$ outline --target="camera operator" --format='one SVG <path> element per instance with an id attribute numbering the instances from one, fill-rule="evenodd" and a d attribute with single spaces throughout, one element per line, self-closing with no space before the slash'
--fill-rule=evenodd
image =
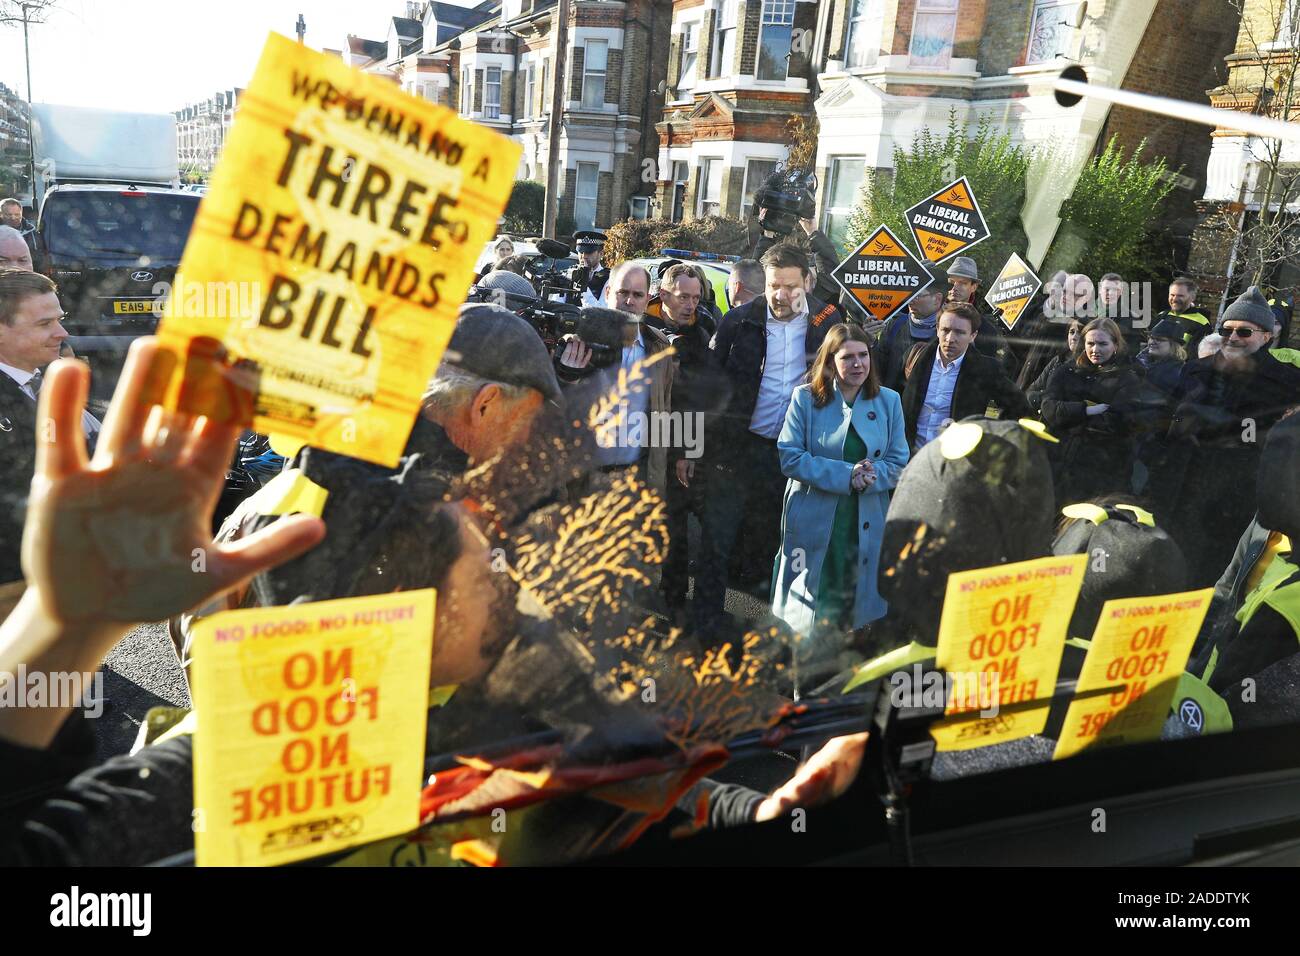
<path id="1" fill-rule="evenodd" d="M 652 422 L 669 410 L 674 366 L 669 360 L 649 361 L 669 348 L 668 338 L 643 324 L 639 313 L 618 308 L 588 307 L 579 312 L 576 332 L 565 339 L 555 358 L 557 376 L 565 389 L 568 407 L 584 422 L 592 406 L 619 387 L 620 371 L 626 373 L 623 399 L 603 421 L 618 417 L 623 426 L 602 429 L 598 423 L 596 462 L 604 473 L 634 468 L 639 478 L 663 494 L 666 483 L 668 448 L 651 446 Z M 650 275 L 637 266 L 625 266 L 617 270 L 606 288 L 608 303 L 645 304 Z"/>
<path id="2" fill-rule="evenodd" d="M 846 310 L 840 303 L 841 290 L 831 276 L 841 259 L 835 245 L 825 233 L 815 226 L 815 194 L 817 182 L 813 173 L 797 170 L 779 170 L 771 174 L 755 194 L 756 223 L 760 235 L 754 243 L 751 255 L 757 260 L 770 247 L 786 239 L 799 228 L 807 236 L 812 252 L 809 265 L 813 277 L 807 290 L 823 302 L 836 305 L 839 311 L 835 322 L 845 321 Z"/>

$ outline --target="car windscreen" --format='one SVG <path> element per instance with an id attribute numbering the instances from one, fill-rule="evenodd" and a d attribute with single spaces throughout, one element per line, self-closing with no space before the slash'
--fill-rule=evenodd
<path id="1" fill-rule="evenodd" d="M 117 255 L 146 257 L 155 263 L 180 260 L 198 205 L 199 197 L 192 195 L 113 192 L 71 192 L 54 194 L 47 200 L 42 219 L 42 231 L 46 247 L 51 255 L 74 257 Z"/>

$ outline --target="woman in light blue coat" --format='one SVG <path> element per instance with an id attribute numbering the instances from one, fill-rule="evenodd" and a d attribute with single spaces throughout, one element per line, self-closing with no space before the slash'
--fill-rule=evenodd
<path id="1" fill-rule="evenodd" d="M 886 615 L 887 605 L 876 590 L 879 557 L 889 497 L 910 457 L 899 393 L 880 386 L 867 334 L 856 326 L 842 324 L 830 329 L 809 373 L 810 384 L 795 389 L 777 445 L 783 472 L 789 479 L 784 497 L 781 550 L 775 561 L 772 611 L 802 637 L 798 661 L 831 661 L 846 643 L 846 634 Z"/>

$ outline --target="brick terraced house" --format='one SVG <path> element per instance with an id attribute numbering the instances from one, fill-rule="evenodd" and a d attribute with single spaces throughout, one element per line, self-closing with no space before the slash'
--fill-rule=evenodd
<path id="1" fill-rule="evenodd" d="M 1204 183 L 1209 141 L 1195 125 L 1174 121 L 1154 122 L 1144 114 L 1091 101 L 1069 110 L 1055 104 L 1050 84 L 1068 62 L 1081 61 L 1093 82 L 1202 102 L 1205 89 L 1215 84 L 1215 66 L 1232 45 L 1236 24 L 1222 14 L 1223 0 L 1092 0 L 1078 28 L 1079 2 L 1070 0 L 674 0 L 666 103 L 660 124 L 659 214 L 679 220 L 719 212 L 731 216 L 747 215 L 754 188 L 787 152 L 785 120 L 792 112 L 815 112 L 820 125 L 817 155 L 819 224 L 843 246 L 850 213 L 865 175 L 890 175 L 895 146 L 907 147 L 922 127 L 943 131 L 951 115 L 971 129 L 983 117 L 1021 142 L 1052 145 L 1085 158 L 1115 134 L 1128 149 L 1148 138 L 1148 155 L 1160 155 L 1182 172 L 1169 212 L 1175 235 L 1188 242 L 1196 219 L 1193 204 Z M 1054 229 L 1055 196 L 1044 192 L 1040 209 L 1026 208 L 1026 217 L 1048 221 L 1047 229 L 1032 230 L 1031 258 L 1042 257 Z"/>
<path id="2" fill-rule="evenodd" d="M 576 228 L 606 227 L 631 216 L 646 217 L 650 207 L 657 142 L 650 129 L 660 114 L 666 61 L 654 51 L 667 49 L 669 9 L 667 0 L 572 0 L 564 55 L 566 83 L 559 151 L 561 193 L 558 206 L 560 221 L 571 218 Z M 358 47 L 348 63 L 388 77 L 411 93 L 456 109 L 462 115 L 520 141 L 524 150 L 517 178 L 545 182 L 547 172 L 557 25 L 555 0 L 492 0 L 473 6 L 442 2 L 407 3 L 406 17 L 391 17 L 386 44 L 349 37 L 349 47 Z"/>

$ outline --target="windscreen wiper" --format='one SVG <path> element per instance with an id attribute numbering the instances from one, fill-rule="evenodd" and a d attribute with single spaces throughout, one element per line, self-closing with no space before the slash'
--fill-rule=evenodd
<path id="1" fill-rule="evenodd" d="M 937 744 L 930 732 L 932 725 L 941 720 L 951 723 L 962 723 L 987 719 L 978 709 L 945 716 L 946 706 L 894 706 L 892 694 L 881 691 L 878 695 L 859 779 L 864 777 L 883 805 L 892 855 L 896 865 L 913 866 L 914 860 L 911 843 L 909 797 L 914 784 L 928 780 Z M 1057 704 L 1117 693 L 1125 689 L 1125 684 L 1078 692 L 1078 680 L 1059 681 L 1053 695 L 998 706 L 998 716 L 1049 708 Z M 883 676 L 871 684 L 879 690 L 888 677 Z M 933 673 L 943 675 L 944 671 L 936 669 Z"/>

